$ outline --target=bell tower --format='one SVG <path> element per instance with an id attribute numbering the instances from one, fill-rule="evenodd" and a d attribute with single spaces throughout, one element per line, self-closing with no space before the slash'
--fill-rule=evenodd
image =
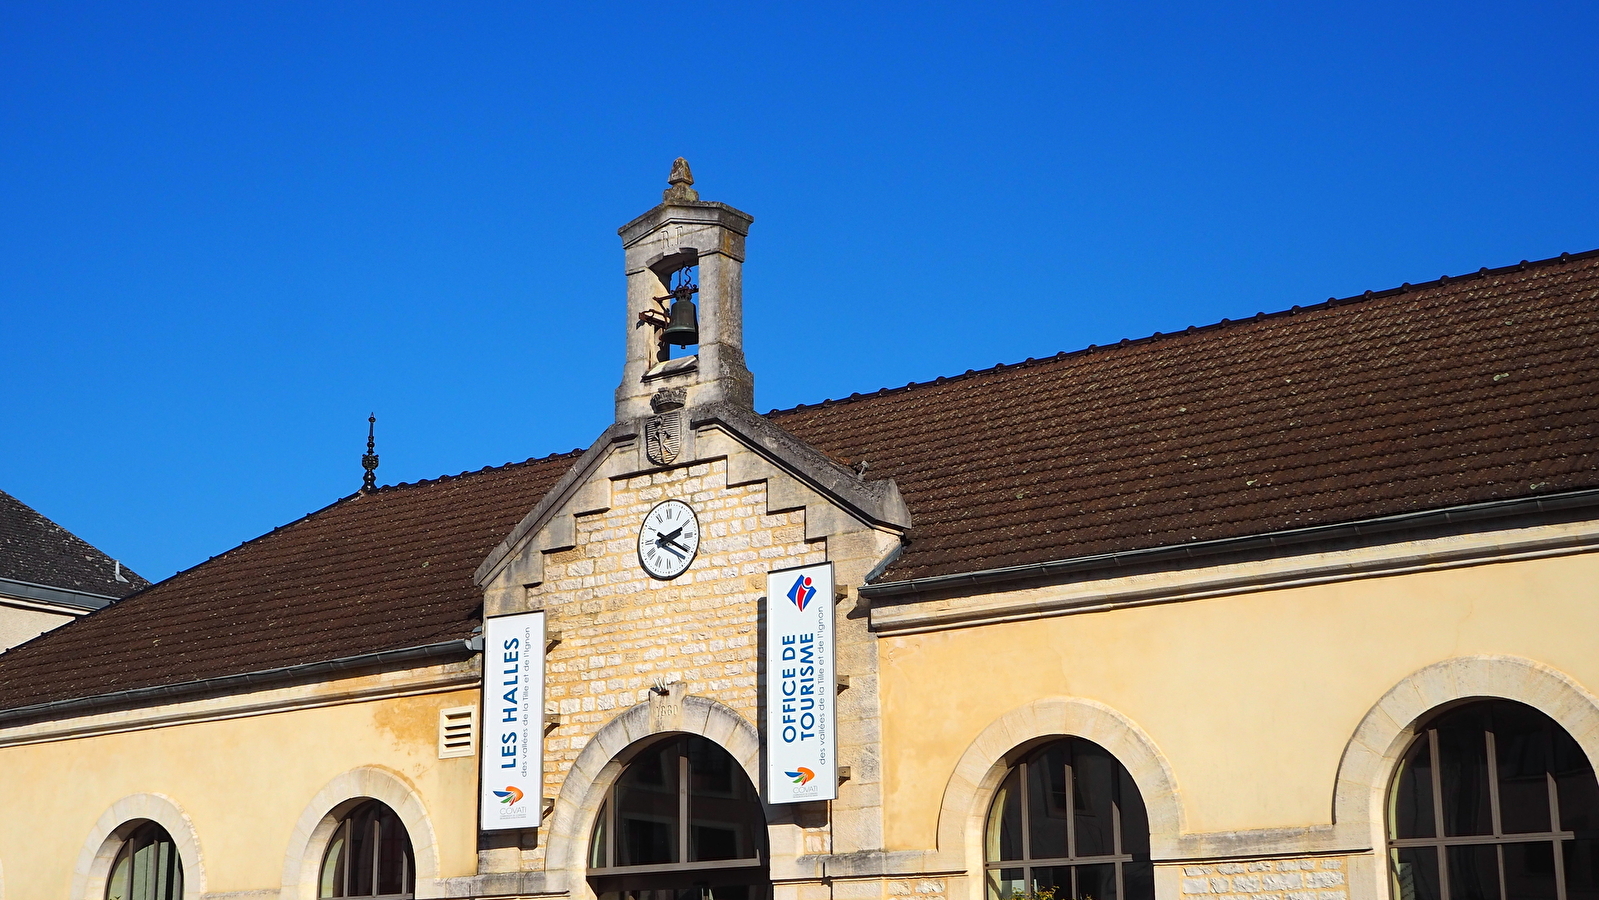
<path id="1" fill-rule="evenodd" d="M 665 410 L 723 402 L 753 410 L 753 379 L 745 364 L 742 342 L 742 268 L 747 233 L 753 217 L 726 204 L 700 200 L 687 161 L 679 157 L 673 164 L 662 203 L 620 228 L 627 284 L 626 357 L 622 381 L 616 392 L 616 422 L 631 422 Z"/>

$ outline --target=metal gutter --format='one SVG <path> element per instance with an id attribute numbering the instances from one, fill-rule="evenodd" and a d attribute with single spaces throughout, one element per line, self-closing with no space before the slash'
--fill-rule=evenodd
<path id="1" fill-rule="evenodd" d="M 113 596 L 95 594 L 87 592 L 20 581 L 0 577 L 0 595 L 23 599 L 70 606 L 82 610 L 92 610 L 102 608 L 119 599 Z"/>
<path id="2" fill-rule="evenodd" d="M 1599 488 L 1552 495 L 1500 500 L 1261 534 L 1070 558 L 1039 563 L 865 585 L 858 592 L 867 599 L 912 598 L 916 595 L 962 588 L 977 588 L 1018 581 L 1046 580 L 1088 570 L 1152 564 L 1262 549 L 1279 549 L 1315 542 L 1369 536 L 1405 530 L 1563 511 L 1599 506 Z"/>
<path id="3" fill-rule="evenodd" d="M 150 705 L 152 701 L 175 702 L 204 694 L 240 692 L 245 689 L 258 690 L 327 675 L 335 675 L 380 669 L 411 667 L 462 659 L 482 650 L 481 638 L 459 639 L 413 647 L 382 651 L 318 662 L 171 684 L 153 686 L 0 710 L 0 725 L 22 719 L 58 718 L 91 714 L 109 709 Z"/>

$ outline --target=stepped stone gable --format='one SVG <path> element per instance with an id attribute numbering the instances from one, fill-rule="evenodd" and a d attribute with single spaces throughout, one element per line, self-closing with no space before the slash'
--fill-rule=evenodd
<path id="1" fill-rule="evenodd" d="M 838 581 L 836 669 L 849 686 L 838 695 L 839 761 L 852 772 L 833 807 L 831 822 L 808 830 L 803 853 L 879 848 L 882 838 L 876 657 L 864 612 L 857 614 L 857 589 L 898 543 L 909 518 L 891 483 L 870 484 L 748 412 L 722 407 L 693 411 L 681 463 L 666 469 L 649 463 L 639 429 L 614 425 L 479 569 L 488 617 L 543 609 L 552 645 L 546 659 L 546 714 L 560 719 L 545 735 L 545 796 L 554 797 L 588 741 L 609 722 L 668 684 L 728 706 L 758 729 L 764 728 L 758 705 L 761 653 L 759 625 L 768 571 L 831 561 Z M 668 498 L 689 502 L 701 521 L 702 544 L 690 570 L 672 581 L 658 581 L 642 571 L 636 555 L 638 527 L 651 508 Z M 545 850 L 543 843 L 525 852 L 524 865 L 538 866 Z"/>

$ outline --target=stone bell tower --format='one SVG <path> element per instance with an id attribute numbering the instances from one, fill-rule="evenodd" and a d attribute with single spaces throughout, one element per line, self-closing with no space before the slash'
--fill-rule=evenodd
<path id="1" fill-rule="evenodd" d="M 722 402 L 753 410 L 753 379 L 745 364 L 742 342 L 742 270 L 746 235 L 753 217 L 728 205 L 700 200 L 687 162 L 679 157 L 673 164 L 662 203 L 619 229 L 623 244 L 627 283 L 626 358 L 622 381 L 616 392 L 616 422 L 631 422 L 665 411 Z"/>

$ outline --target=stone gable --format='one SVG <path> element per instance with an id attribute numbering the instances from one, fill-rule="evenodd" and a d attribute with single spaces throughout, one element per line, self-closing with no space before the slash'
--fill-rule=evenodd
<path id="1" fill-rule="evenodd" d="M 684 468 L 623 478 L 612 483 L 610 510 L 575 518 L 575 548 L 545 555 L 544 583 L 528 591 L 529 608 L 544 608 L 550 633 L 561 635 L 546 657 L 546 713 L 560 721 L 545 740 L 546 796 L 554 796 L 569 767 L 592 735 L 618 712 L 647 699 L 653 686 L 681 683 L 689 694 L 710 698 L 735 709 L 752 723 L 758 723 L 759 612 L 767 570 L 827 561 L 824 541 L 806 542 L 803 510 L 768 513 L 766 482 L 728 487 L 726 459 Z M 645 575 L 636 558 L 638 524 L 654 505 L 668 498 L 689 501 L 700 519 L 703 536 L 699 553 L 689 571 L 673 581 L 660 581 Z"/>

